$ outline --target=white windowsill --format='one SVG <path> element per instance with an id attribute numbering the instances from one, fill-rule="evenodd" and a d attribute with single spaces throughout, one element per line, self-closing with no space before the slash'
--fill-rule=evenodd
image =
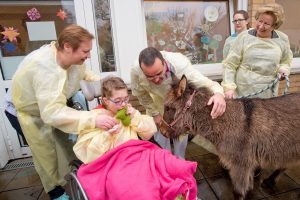
<path id="1" fill-rule="evenodd" d="M 210 78 L 210 79 L 217 80 L 221 80 L 222 78 L 222 63 L 218 63 L 214 64 L 202 64 L 192 65 L 197 69 L 204 75 Z M 293 58 L 291 66 L 292 66 L 291 70 L 291 74 L 295 74 L 300 73 L 300 58 Z"/>

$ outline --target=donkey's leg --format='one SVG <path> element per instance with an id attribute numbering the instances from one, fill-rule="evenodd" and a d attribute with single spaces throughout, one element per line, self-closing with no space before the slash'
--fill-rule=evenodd
<path id="1" fill-rule="evenodd" d="M 230 170 L 230 175 L 233 185 L 234 189 L 234 193 L 235 199 L 237 199 L 241 200 L 245 199 L 246 195 L 250 188 L 251 188 L 254 187 L 249 184 L 253 184 L 253 177 L 250 176 L 254 175 L 252 173 L 252 169 L 244 167 L 237 166 L 233 166 Z"/>
<path id="2" fill-rule="evenodd" d="M 264 179 L 261 185 L 261 186 L 265 188 L 269 188 L 273 187 L 276 183 L 275 180 L 279 175 L 285 171 L 285 168 L 281 168 L 283 169 L 278 169 L 273 172 L 268 178 Z"/>

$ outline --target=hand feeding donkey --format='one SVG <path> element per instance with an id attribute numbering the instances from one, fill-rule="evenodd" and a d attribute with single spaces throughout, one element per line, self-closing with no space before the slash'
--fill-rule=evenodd
<path id="1" fill-rule="evenodd" d="M 165 102 L 165 110 L 163 118 L 163 122 L 160 127 L 161 132 L 167 137 L 176 138 L 181 134 L 189 131 L 193 134 L 200 134 L 213 143 L 217 149 L 220 161 L 228 170 L 234 187 L 234 191 L 236 199 L 244 199 L 248 191 L 253 189 L 253 171 L 258 167 L 264 168 L 272 166 L 278 169 L 268 178 L 264 180 L 264 185 L 273 186 L 275 183 L 275 179 L 284 169 L 300 160 L 300 94 L 291 94 L 280 97 L 268 99 L 252 99 L 228 100 L 225 113 L 216 119 L 212 119 L 210 115 L 212 107 L 206 105 L 209 99 L 212 95 L 211 92 L 204 88 L 195 89 L 192 85 L 187 83 L 187 78 L 183 75 L 181 80 L 173 83 L 172 88 L 168 93 Z"/>

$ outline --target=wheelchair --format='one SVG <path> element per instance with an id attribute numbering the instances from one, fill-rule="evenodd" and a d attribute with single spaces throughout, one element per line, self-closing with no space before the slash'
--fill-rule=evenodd
<path id="1" fill-rule="evenodd" d="M 70 196 L 72 200 L 88 200 L 87 194 L 86 194 L 79 181 L 77 177 L 77 171 L 81 164 L 82 164 L 81 161 L 77 160 L 75 160 L 70 164 L 71 166 L 71 171 L 68 176 L 67 178 L 68 178 L 70 190 Z"/>
<path id="2" fill-rule="evenodd" d="M 67 103 L 68 106 L 73 108 L 77 110 L 88 110 L 87 101 L 91 101 L 95 99 L 97 99 L 97 103 L 99 104 L 100 103 L 99 98 L 101 96 L 100 85 L 100 81 L 96 81 L 90 82 L 82 80 L 80 83 L 81 89 L 81 93 L 77 93 L 78 95 L 74 98 L 68 100 Z M 84 164 L 79 160 L 73 160 L 70 164 L 71 168 L 71 172 L 67 175 L 67 179 L 69 183 L 70 191 L 70 196 L 72 200 L 87 200 L 90 198 L 88 198 L 86 193 L 81 185 L 77 176 L 77 172 L 81 164 Z"/>
<path id="3" fill-rule="evenodd" d="M 100 102 L 99 97 L 101 96 L 100 85 L 100 81 L 96 81 L 92 82 L 84 81 L 82 80 L 80 83 L 81 88 L 81 92 L 78 98 L 73 98 L 67 101 L 67 105 L 77 110 L 89 110 L 87 105 L 87 101 L 92 101 L 96 99 L 99 106 Z M 67 179 L 69 183 L 70 191 L 70 196 L 72 200 L 87 200 L 89 199 L 86 193 L 81 185 L 79 180 L 77 176 L 77 172 L 81 164 L 84 164 L 79 160 L 73 160 L 70 164 L 71 168 L 71 172 L 67 175 Z M 154 140 L 153 136 L 149 141 L 155 144 L 160 147 L 162 147 Z"/>

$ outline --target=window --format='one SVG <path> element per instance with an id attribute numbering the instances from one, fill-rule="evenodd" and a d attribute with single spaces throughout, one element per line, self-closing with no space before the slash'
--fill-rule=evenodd
<path id="1" fill-rule="evenodd" d="M 110 8 L 109 1 L 107 0 L 94 0 L 95 19 L 96 23 L 97 31 L 98 39 L 97 37 L 98 43 L 98 48 L 100 53 L 101 69 L 100 71 L 105 72 L 109 72 L 114 71 L 116 70 L 115 65 L 115 60 L 112 35 L 112 30 L 110 12 Z"/>
<path id="2" fill-rule="evenodd" d="M 0 1 L 0 43 L 1 47 L 0 54 L 0 66 L 3 78 L 3 80 L 9 80 L 12 76 L 23 58 L 32 51 L 53 40 L 56 40 L 57 36 L 61 30 L 69 24 L 76 23 L 74 5 L 73 0 L 67 0 L 63 1 Z"/>
<path id="3" fill-rule="evenodd" d="M 155 1 L 145 0 L 144 5 L 148 46 L 156 47 L 157 49 L 175 52 L 180 52 L 187 56 L 191 60 L 192 64 L 199 64 L 218 63 L 222 61 L 223 57 L 222 52 L 225 40 L 230 35 L 229 12 L 229 1 Z"/>
<path id="4" fill-rule="evenodd" d="M 294 57 L 300 57 L 300 25 L 299 21 L 300 15 L 299 10 L 298 10 L 300 6 L 300 1 L 298 0 L 291 0 L 287 1 L 281 0 L 276 0 L 276 3 L 278 3 L 282 5 L 285 12 L 285 20 L 283 24 L 280 28 L 281 31 L 288 35 L 290 43 L 290 46 Z"/>

